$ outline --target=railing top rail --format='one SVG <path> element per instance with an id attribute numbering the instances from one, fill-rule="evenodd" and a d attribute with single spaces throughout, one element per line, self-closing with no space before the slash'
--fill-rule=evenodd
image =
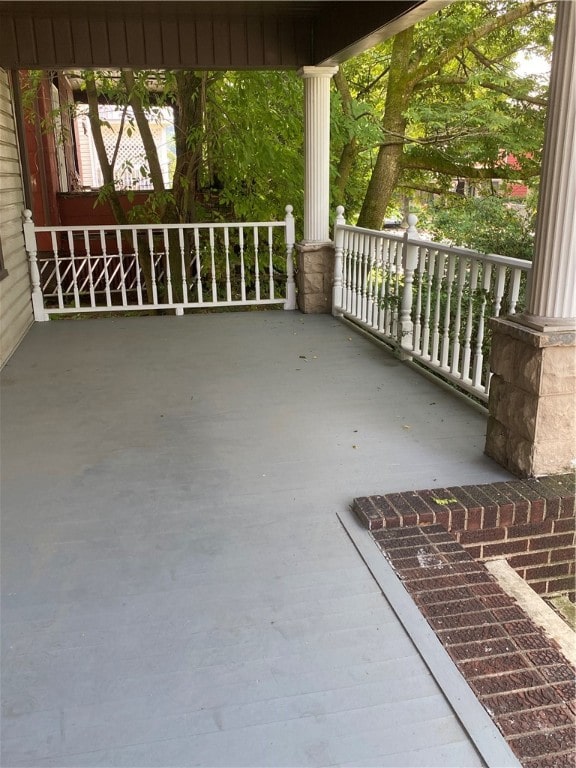
<path id="1" fill-rule="evenodd" d="M 406 233 L 400 234 L 395 234 L 385 230 L 378 230 L 368 229 L 346 224 L 336 224 L 337 228 L 344 231 L 356 232 L 367 235 L 384 237 L 388 239 L 400 241 L 406 238 Z"/>
<path id="2" fill-rule="evenodd" d="M 512 267 L 516 267 L 527 270 L 531 269 L 533 262 L 522 259 L 492 253 L 488 254 L 469 249 L 420 238 L 414 239 L 409 238 L 407 241 L 410 245 L 422 246 L 442 251 L 442 252 L 490 262 Z"/>
<path id="3" fill-rule="evenodd" d="M 523 269 L 527 271 L 531 269 L 532 263 L 528 261 L 493 253 L 487 254 L 470 249 L 430 240 L 423 238 L 407 238 L 408 233 L 398 234 L 392 233 L 385 230 L 373 230 L 352 225 L 336 223 L 336 227 L 341 230 L 372 236 L 377 236 L 398 242 L 404 241 L 409 245 L 433 249 L 448 254 L 452 254 L 496 264 Z"/>
<path id="4" fill-rule="evenodd" d="M 205 223 L 207 222 L 167 224 L 162 223 L 152 224 L 139 224 L 139 223 L 120 225 L 116 224 L 98 225 L 85 224 L 81 225 L 35 226 L 34 228 L 36 232 L 79 232 L 86 231 L 95 232 L 115 230 L 128 231 L 141 230 L 139 231 L 173 229 L 216 229 L 258 227 L 286 227 L 286 222 L 282 220 L 277 221 L 237 222 L 223 223 L 225 222 Z"/>

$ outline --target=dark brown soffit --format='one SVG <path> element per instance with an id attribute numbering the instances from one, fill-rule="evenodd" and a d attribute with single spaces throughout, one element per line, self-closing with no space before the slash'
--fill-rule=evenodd
<path id="1" fill-rule="evenodd" d="M 307 65 L 326 65 L 339 63 L 387 38 L 447 4 L 447 0 L 395 0 L 371 2 L 337 0 L 246 2 L 124 1 L 101 0 L 92 2 L 0 2 L 0 66 L 7 69 L 117 68 L 264 69 L 294 69 Z"/>

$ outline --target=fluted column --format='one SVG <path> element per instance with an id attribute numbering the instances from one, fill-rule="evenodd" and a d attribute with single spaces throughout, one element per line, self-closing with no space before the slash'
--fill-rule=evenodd
<path id="1" fill-rule="evenodd" d="M 530 291 L 526 313 L 522 319 L 526 324 L 539 330 L 562 327 L 576 329 L 576 66 L 576 2 L 558 2 L 543 161 L 542 165 L 535 248 Z"/>
<path id="2" fill-rule="evenodd" d="M 338 67 L 311 67 L 303 67 L 299 72 L 304 81 L 305 151 L 304 223 L 304 243 L 317 243 L 329 241 L 330 119 L 330 82 Z"/>
<path id="3" fill-rule="evenodd" d="M 526 313 L 492 320 L 491 376 L 486 444 L 486 453 L 520 476 L 539 476 L 548 474 L 573 473 L 576 465 L 576 284 L 576 2 L 557 2 L 557 15 L 539 203 L 535 250 Z"/>

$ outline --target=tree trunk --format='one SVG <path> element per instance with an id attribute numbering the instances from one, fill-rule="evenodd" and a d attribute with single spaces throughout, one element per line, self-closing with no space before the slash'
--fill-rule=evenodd
<path id="1" fill-rule="evenodd" d="M 355 136 L 352 134 L 342 148 L 340 155 L 335 183 L 336 203 L 345 205 L 346 195 L 346 187 L 358 155 L 358 143 Z M 342 102 L 342 110 L 348 119 L 352 120 L 352 97 L 346 79 L 341 69 L 334 76 L 335 85 L 340 95 Z"/>
<path id="2" fill-rule="evenodd" d="M 338 164 L 335 185 L 337 203 L 345 205 L 346 199 L 346 188 L 358 156 L 358 145 L 356 137 L 352 137 L 343 147 Z"/>
<path id="3" fill-rule="evenodd" d="M 414 32 L 412 27 L 396 35 L 393 44 L 382 127 L 384 134 L 384 140 L 379 149 L 358 221 L 359 226 L 374 229 L 380 229 L 393 192 L 397 184 L 402 167 L 402 158 L 406 125 L 405 111 L 410 99 L 414 86 L 410 78 L 409 65 Z"/>
<path id="4" fill-rule="evenodd" d="M 122 70 L 122 79 L 126 88 L 128 101 L 133 111 L 135 119 L 143 144 L 149 169 L 151 182 L 155 192 L 165 192 L 165 186 L 162 171 L 157 149 L 147 116 L 139 93 L 137 89 L 133 70 Z"/>
<path id="5" fill-rule="evenodd" d="M 162 170 L 156 145 L 142 101 L 137 89 L 133 70 L 123 70 L 122 76 L 143 144 L 150 173 L 150 177 L 154 191 L 158 195 L 166 192 Z M 168 230 L 168 251 L 166 255 L 167 263 L 165 270 L 166 275 L 169 263 L 172 291 L 172 298 L 174 302 L 182 302 L 184 298 L 182 279 L 182 262 L 178 230 Z M 179 221 L 178 212 L 173 196 L 162 195 L 160 199 L 159 215 L 162 223 L 175 223 Z M 167 285 L 160 285 L 161 301 L 168 301 Z"/>
<path id="6" fill-rule="evenodd" d="M 127 224 L 127 216 L 121 206 L 114 179 L 114 167 L 116 152 L 111 163 L 108 159 L 102 133 L 102 127 L 99 115 L 98 98 L 94 73 L 86 72 L 85 79 L 89 111 L 89 118 L 95 147 L 101 170 L 107 197 L 117 224 Z M 151 304 L 153 295 L 152 278 L 152 272 L 150 262 L 150 256 L 147 239 L 139 235 L 138 240 L 138 259 L 143 276 L 148 300 Z M 120 133 L 118 140 L 122 137 Z"/>
<path id="7" fill-rule="evenodd" d="M 177 102 L 175 106 L 175 124 L 176 166 L 173 179 L 173 188 L 174 204 L 180 221 L 195 221 L 202 157 L 205 98 L 207 72 L 200 76 L 190 71 L 178 71 L 176 75 L 177 91 Z"/>
<path id="8" fill-rule="evenodd" d="M 98 105 L 98 95 L 93 71 L 85 74 L 85 80 L 89 112 L 89 119 L 96 151 L 102 174 L 104 185 L 107 189 L 106 194 L 116 221 L 120 224 L 127 224 L 126 214 L 121 206 L 114 182 L 114 164 L 109 162 L 102 134 Z"/>

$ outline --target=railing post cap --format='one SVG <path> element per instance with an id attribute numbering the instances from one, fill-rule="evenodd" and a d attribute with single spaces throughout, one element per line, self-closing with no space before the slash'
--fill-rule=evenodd
<path id="1" fill-rule="evenodd" d="M 408 214 L 407 219 L 408 225 L 410 229 L 415 227 L 418 221 L 418 217 L 415 214 L 412 213 Z"/>
<path id="2" fill-rule="evenodd" d="M 26 223 L 27 222 L 32 221 L 32 211 L 29 209 L 25 209 L 23 212 L 23 217 Z"/>
<path id="3" fill-rule="evenodd" d="M 293 206 L 291 205 L 286 205 L 285 210 L 286 214 L 288 215 L 292 215 L 293 211 Z"/>
<path id="4" fill-rule="evenodd" d="M 336 209 L 337 216 L 343 216 L 345 210 L 344 206 L 340 205 L 338 205 Z"/>

